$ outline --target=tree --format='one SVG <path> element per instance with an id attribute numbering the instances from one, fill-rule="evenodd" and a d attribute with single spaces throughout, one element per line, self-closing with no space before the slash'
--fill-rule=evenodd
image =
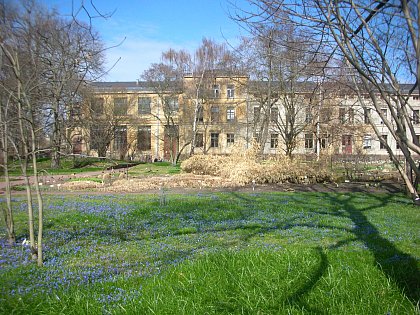
<path id="1" fill-rule="evenodd" d="M 52 154 L 51 167 L 56 168 L 60 167 L 60 155 L 62 155 L 62 147 L 66 139 L 66 128 L 71 117 L 80 105 L 81 101 L 79 92 L 82 82 L 94 79 L 103 73 L 103 53 L 104 49 L 98 35 L 90 29 L 87 25 L 75 20 L 66 21 L 54 15 L 45 20 L 39 33 L 40 41 L 40 59 L 43 70 L 41 78 L 43 87 L 47 95 L 47 101 L 44 109 L 49 112 L 48 123 L 51 128 Z"/>
<path id="2" fill-rule="evenodd" d="M 356 1 L 349 3 L 324 0 L 300 3 L 306 7 L 311 6 L 312 10 L 303 12 L 298 16 L 310 24 L 305 28 L 316 26 L 317 33 L 323 35 L 322 41 L 330 47 L 330 58 L 344 59 L 349 70 L 347 74 L 349 83 L 364 109 L 373 107 L 390 134 L 396 141 L 405 159 L 405 167 L 399 162 L 396 152 L 396 148 L 391 148 L 385 140 L 376 125 L 372 123 L 372 127 L 403 179 L 410 194 L 419 205 L 420 201 L 415 183 L 420 176 L 420 170 L 416 164 L 414 155 L 420 154 L 420 150 L 413 117 L 415 113 L 410 105 L 409 100 L 411 95 L 419 92 L 419 64 L 420 56 L 419 30 L 420 24 L 418 7 L 416 2 L 404 1 L 374 1 L 368 3 L 364 1 Z M 384 116 L 384 107 L 391 115 Z M 368 102 L 363 96 L 369 96 Z M 403 84 L 412 81 L 408 86 Z"/>
<path id="3" fill-rule="evenodd" d="M 187 51 L 168 50 L 162 54 L 162 62 L 153 65 L 141 76 L 154 90 L 163 106 L 163 117 L 156 117 L 165 127 L 164 135 L 170 145 L 168 149 L 172 156 L 171 161 L 176 162 L 185 148 L 190 145 L 189 155 L 194 154 L 197 134 L 199 130 L 205 128 L 205 124 L 210 122 L 203 120 L 204 107 L 214 100 L 214 88 L 216 77 L 222 73 L 226 76 L 232 73 L 232 57 L 226 46 L 218 44 L 212 40 L 204 38 L 192 57 Z M 180 148 L 180 126 L 188 130 Z M 173 107 L 182 94 L 183 108 Z"/>
<path id="4" fill-rule="evenodd" d="M 9 165 L 9 138 L 10 134 L 9 129 L 12 124 L 12 118 L 9 112 L 11 109 L 11 102 L 10 98 L 1 97 L 0 102 L 0 122 L 1 126 L 0 133 L 0 149 L 2 157 L 2 166 L 4 174 L 6 190 L 5 192 L 6 200 L 6 207 L 3 208 L 3 211 L 7 234 L 8 244 L 13 245 L 16 240 L 16 236 L 14 226 L 14 220 L 12 208 L 11 192 L 8 163 Z M 0 68 L 2 68 L 2 63 L 0 58 Z"/>
<path id="5" fill-rule="evenodd" d="M 247 22 L 255 19 L 260 23 L 267 21 L 282 21 L 286 13 L 290 18 L 290 23 L 320 44 L 316 47 L 324 49 L 314 49 L 328 60 L 324 67 L 324 72 L 328 73 L 334 61 L 343 61 L 347 68 L 345 72 L 346 79 L 354 94 L 358 97 L 359 103 L 366 110 L 372 107 L 383 122 L 392 138 L 394 138 L 405 158 L 405 168 L 398 160 L 395 148 L 391 148 L 383 138 L 377 127 L 372 123 L 372 127 L 382 145 L 386 148 L 391 159 L 398 170 L 414 200 L 420 203 L 416 186 L 416 178 L 420 178 L 420 171 L 413 156 L 420 154 L 420 149 L 413 121 L 414 112 L 409 102 L 410 95 L 419 92 L 419 62 L 420 58 L 419 39 L 419 29 L 420 23 L 417 2 L 405 1 L 376 1 L 370 2 L 362 1 L 344 2 L 328 0 L 315 1 L 297 0 L 286 2 L 282 1 L 250 0 L 248 2 L 258 10 L 247 18 Z M 385 106 L 390 115 L 385 117 L 382 110 Z M 414 82 L 406 86 L 406 82 Z M 368 102 L 364 96 L 368 96 Z"/>
<path id="6" fill-rule="evenodd" d="M 164 126 L 164 134 L 162 139 L 164 143 L 165 149 L 170 156 L 171 161 L 175 166 L 182 151 L 188 143 L 184 144 L 183 148 L 179 148 L 180 143 L 179 122 L 180 124 L 179 105 L 179 98 L 182 93 L 183 83 L 183 76 L 185 67 L 190 61 L 190 56 L 184 51 L 175 52 L 174 50 L 170 50 L 162 54 L 162 62 L 153 64 L 143 73 L 142 77 L 158 96 L 158 101 L 162 109 L 162 114 L 159 112 L 154 115 L 157 120 Z"/>
<path id="7" fill-rule="evenodd" d="M 233 18 L 246 28 L 250 32 L 250 37 L 243 38 L 241 44 L 237 50 L 242 66 L 251 77 L 251 83 L 248 89 L 254 98 L 254 129 L 255 137 L 260 147 L 261 153 L 264 151 L 270 131 L 281 136 L 284 143 L 283 150 L 287 156 L 291 156 L 297 145 L 299 136 L 307 128 L 307 121 L 305 117 L 305 111 L 309 105 L 307 100 L 314 99 L 319 87 L 311 82 L 315 76 L 320 77 L 319 64 L 326 62 L 321 60 L 315 49 L 316 43 L 296 28 L 287 14 L 281 10 L 273 11 L 267 6 L 258 13 L 254 14 L 237 15 Z"/>
<path id="8" fill-rule="evenodd" d="M 193 61 L 190 65 L 191 74 L 190 79 L 186 85 L 184 91 L 185 95 L 194 103 L 194 110 L 192 120 L 192 125 L 191 142 L 189 155 L 191 156 L 195 153 L 196 139 L 199 126 L 201 123 L 205 129 L 205 121 L 203 115 L 205 105 L 217 99 L 215 92 L 216 78 L 219 76 L 231 76 L 235 74 L 236 70 L 234 64 L 234 57 L 224 44 L 219 44 L 212 40 L 204 37 L 201 44 L 195 52 Z"/>
<path id="9" fill-rule="evenodd" d="M 77 90 L 87 75 L 88 62 L 90 66 L 94 59 L 99 62 L 101 50 L 84 50 L 85 44 L 89 47 L 98 47 L 96 41 L 89 42 L 88 34 L 92 34 L 92 28 L 74 20 L 66 21 L 53 12 L 47 10 L 34 1 L 23 1 L 15 5 L 5 1 L 0 7 L 1 18 L 0 27 L 0 49 L 1 65 L 0 85 L 1 113 L 0 118 L 2 151 L 6 164 L 10 153 L 19 159 L 22 173 L 25 182 L 28 212 L 28 228 L 32 256 L 41 267 L 43 263 L 43 200 L 39 185 L 37 160 L 39 153 L 46 149 L 40 146 L 45 143 L 45 132 L 55 128 L 58 116 L 67 118 L 66 110 Z M 7 224 L 10 240 L 12 236 L 11 206 L 7 204 Z M 35 202 L 38 208 L 38 223 L 35 230 L 35 222 L 34 206 Z M 28 170 L 30 164 L 34 175 L 31 182 Z M 70 52 L 82 52 L 80 60 Z M 56 134 L 62 134 L 63 129 L 61 125 Z M 72 76 L 63 75 L 70 71 Z M 73 32 L 75 23 L 78 30 Z M 4 172 L 8 176 L 7 165 Z M 35 189 L 35 201 L 32 196 Z M 60 41 L 63 37 L 68 41 Z M 69 53 L 64 57 L 64 52 Z M 59 106 L 65 104 L 65 108 Z M 50 119 L 52 114 L 52 125 Z"/>

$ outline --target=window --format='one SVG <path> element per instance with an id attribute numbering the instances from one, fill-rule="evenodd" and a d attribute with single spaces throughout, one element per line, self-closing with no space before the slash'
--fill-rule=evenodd
<path id="1" fill-rule="evenodd" d="M 370 119 L 371 109 L 369 108 L 364 108 L 364 122 L 365 124 L 369 124 L 370 123 Z"/>
<path id="2" fill-rule="evenodd" d="M 114 150 L 119 151 L 123 151 L 126 149 L 127 145 L 127 127 L 125 126 L 117 126 L 116 128 L 115 126 L 114 139 Z"/>
<path id="3" fill-rule="evenodd" d="M 354 110 L 353 108 L 349 108 L 348 111 L 348 123 L 353 124 L 354 122 Z"/>
<path id="4" fill-rule="evenodd" d="M 364 135 L 363 140 L 363 149 L 371 149 L 372 147 L 372 136 L 370 135 Z"/>
<path id="5" fill-rule="evenodd" d="M 305 111 L 305 123 L 307 123 L 308 124 L 313 122 L 313 116 L 311 111 L 308 107 Z"/>
<path id="6" fill-rule="evenodd" d="M 228 107 L 227 110 L 227 121 L 230 122 L 234 121 L 235 119 L 235 109 L 232 107 Z"/>
<path id="7" fill-rule="evenodd" d="M 413 97 L 413 100 L 419 100 L 419 98 L 420 100 L 419 95 L 413 95 L 412 99 Z"/>
<path id="8" fill-rule="evenodd" d="M 233 84 L 229 84 L 227 87 L 227 98 L 233 98 L 235 97 L 234 93 L 235 95 L 234 91 L 235 92 L 234 86 Z"/>
<path id="9" fill-rule="evenodd" d="M 151 98 L 149 97 L 139 97 L 138 100 L 138 114 L 143 115 L 150 114 L 151 112 Z"/>
<path id="10" fill-rule="evenodd" d="M 197 122 L 203 122 L 204 118 L 202 117 L 204 117 L 204 113 L 202 105 L 201 104 L 198 108 L 197 115 Z"/>
<path id="11" fill-rule="evenodd" d="M 328 134 L 325 134 L 325 133 L 321 135 L 320 140 L 320 145 L 322 149 L 323 149 L 327 148 L 328 144 Z"/>
<path id="12" fill-rule="evenodd" d="M 218 147 L 219 145 L 219 133 L 211 133 L 210 143 L 210 147 L 215 148 L 213 147 Z"/>
<path id="13" fill-rule="evenodd" d="M 320 110 L 319 115 L 319 119 L 320 123 L 329 123 L 331 119 L 331 110 L 328 108 L 324 108 Z"/>
<path id="14" fill-rule="evenodd" d="M 94 98 L 91 103 L 91 110 L 92 114 L 101 115 L 104 113 L 104 99 L 102 98 Z"/>
<path id="15" fill-rule="evenodd" d="M 103 137 L 104 129 L 101 124 L 99 124 L 90 128 L 90 149 L 93 150 L 98 150 L 102 140 L 103 140 Z"/>
<path id="16" fill-rule="evenodd" d="M 270 118 L 271 122 L 276 123 L 278 122 L 278 108 L 276 107 L 272 107 L 270 113 Z"/>
<path id="17" fill-rule="evenodd" d="M 387 119 L 387 109 L 385 108 L 383 109 L 381 109 L 381 113 L 385 120 Z M 384 124 L 384 120 L 381 119 L 380 123 L 383 124 Z"/>
<path id="18" fill-rule="evenodd" d="M 313 141 L 313 135 L 311 134 L 305 134 L 305 149 L 313 149 L 314 144 Z"/>
<path id="19" fill-rule="evenodd" d="M 419 124 L 420 122 L 420 110 L 413 110 L 413 114 L 412 121 L 413 119 L 413 124 Z"/>
<path id="20" fill-rule="evenodd" d="M 233 133 L 228 133 L 227 136 L 227 145 L 233 145 L 234 143 L 234 138 L 235 138 Z"/>
<path id="21" fill-rule="evenodd" d="M 218 84 L 214 84 L 213 87 L 213 97 L 216 98 L 220 98 L 220 85 Z"/>
<path id="22" fill-rule="evenodd" d="M 258 106 L 259 107 L 254 107 L 254 122 L 258 122 L 260 118 L 260 107 Z"/>
<path id="23" fill-rule="evenodd" d="M 254 141 L 258 143 L 260 136 L 259 132 L 254 132 L 253 137 L 253 141 Z"/>
<path id="24" fill-rule="evenodd" d="M 165 97 L 164 102 L 165 100 L 165 109 L 170 112 L 177 112 L 179 109 L 179 105 L 178 98 L 176 97 Z"/>
<path id="25" fill-rule="evenodd" d="M 386 149 L 386 145 L 384 145 L 387 144 L 387 135 L 382 135 L 381 137 L 385 143 L 386 144 L 382 144 L 384 143 L 380 142 L 380 149 Z"/>
<path id="26" fill-rule="evenodd" d="M 125 115 L 127 115 L 128 107 L 128 105 L 127 98 L 115 98 L 114 101 L 114 115 L 120 116 Z"/>
<path id="27" fill-rule="evenodd" d="M 353 136 L 351 135 L 342 135 L 342 153 L 347 154 L 352 154 L 352 148 Z"/>
<path id="28" fill-rule="evenodd" d="M 151 150 L 151 126 L 140 126 L 138 127 L 137 136 L 137 149 L 140 151 Z"/>
<path id="29" fill-rule="evenodd" d="M 204 142 L 203 133 L 197 133 L 195 139 L 195 146 L 198 148 L 200 148 L 204 146 Z"/>
<path id="30" fill-rule="evenodd" d="M 272 133 L 271 135 L 270 144 L 270 148 L 274 149 L 277 148 L 278 148 L 278 134 L 276 133 Z"/>
<path id="31" fill-rule="evenodd" d="M 346 122 L 346 116 L 345 118 L 346 113 L 345 108 L 339 108 L 339 121 L 341 124 L 345 124 Z"/>
<path id="32" fill-rule="evenodd" d="M 219 106 L 215 105 L 211 107 L 211 121 L 214 122 L 219 122 Z"/>

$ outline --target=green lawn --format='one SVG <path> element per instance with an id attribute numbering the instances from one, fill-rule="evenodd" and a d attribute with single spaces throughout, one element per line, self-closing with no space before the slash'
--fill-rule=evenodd
<path id="1" fill-rule="evenodd" d="M 45 175 L 52 175 L 69 174 L 86 172 L 97 171 L 101 171 L 113 165 L 117 165 L 117 161 L 113 161 L 94 158 L 62 158 L 61 163 L 61 167 L 58 169 L 51 169 L 51 159 L 47 158 L 41 158 L 37 160 L 37 165 L 40 176 Z M 21 169 L 18 160 L 14 162 L 9 164 L 9 174 L 12 178 L 22 175 Z M 31 175 L 33 174 L 32 168 L 32 164 L 30 162 L 28 165 L 28 174 Z"/>
<path id="2" fill-rule="evenodd" d="M 0 244 L 0 314 L 7 314 L 290 314 L 418 314 L 418 302 L 420 295 L 420 211 L 403 197 L 396 195 L 285 193 L 242 194 L 236 193 L 202 193 L 189 195 L 168 195 L 166 205 L 160 205 L 159 195 L 111 195 L 45 196 L 46 207 L 45 230 L 45 267 L 38 268 L 28 260 L 27 248 L 21 246 L 7 247 L 3 239 Z M 15 198 L 14 203 L 18 235 L 20 240 L 27 237 L 25 206 L 23 199 Z"/>
<path id="3" fill-rule="evenodd" d="M 181 172 L 180 165 L 175 165 L 175 166 L 168 162 L 156 162 L 154 163 L 143 163 L 130 168 L 129 171 L 129 176 L 140 177 L 149 176 L 153 176 L 169 174 L 177 174 Z"/>
<path id="4" fill-rule="evenodd" d="M 47 175 L 57 175 L 79 173 L 99 171 L 102 171 L 118 164 L 126 164 L 126 161 L 115 161 L 92 158 L 79 158 L 75 159 L 69 158 L 63 158 L 61 161 L 61 167 L 58 169 L 51 169 L 51 160 L 47 158 L 38 159 L 38 171 L 40 176 Z M 177 174 L 181 172 L 180 166 L 179 164 L 174 166 L 168 162 L 156 162 L 154 163 L 141 163 L 133 167 L 129 167 L 129 176 L 142 177 L 169 174 Z M 22 175 L 20 167 L 18 162 L 14 162 L 9 165 L 9 174 L 12 180 L 14 178 Z M 28 164 L 28 174 L 32 176 L 32 165 Z"/>

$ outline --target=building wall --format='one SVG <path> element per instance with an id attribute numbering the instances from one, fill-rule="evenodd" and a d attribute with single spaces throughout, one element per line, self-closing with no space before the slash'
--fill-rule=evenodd
<path id="1" fill-rule="evenodd" d="M 222 154 L 229 154 L 234 147 L 248 148 L 252 142 L 255 130 L 254 126 L 253 99 L 246 90 L 247 77 L 232 78 L 220 76 L 205 82 L 207 94 L 200 97 L 202 112 L 197 121 L 197 131 L 200 136 L 196 140 L 195 153 Z M 301 108 L 299 122 L 305 124 L 305 130 L 299 134 L 295 154 L 316 154 L 317 151 L 338 154 L 362 154 L 376 156 L 387 156 L 370 124 L 366 123 L 366 113 L 356 98 L 337 94 L 318 102 L 320 106 L 312 106 L 312 119 L 310 123 L 305 122 L 305 110 Z M 96 97 L 103 98 L 106 110 L 113 111 L 115 99 L 127 98 L 127 112 L 123 115 L 117 115 L 117 125 L 127 127 L 127 149 L 121 157 L 144 160 L 167 159 L 171 147 L 165 134 L 165 125 L 169 124 L 164 114 L 162 97 L 148 87 L 135 82 L 122 84 L 107 83 L 106 87 L 101 86 L 95 90 Z M 171 123 L 179 129 L 179 149 L 183 148 L 183 155 L 189 154 L 192 135 L 194 112 L 196 104 L 194 85 L 198 84 L 195 77 L 185 77 L 184 82 L 184 93 L 177 95 L 179 110 L 171 116 Z M 275 123 L 270 123 L 268 138 L 263 152 L 267 154 L 278 154 L 284 152 L 284 143 Z M 150 148 L 146 150 L 139 150 L 137 144 L 137 131 L 140 126 L 150 126 Z M 396 143 L 372 106 L 370 118 L 387 139 L 391 147 L 395 149 Z M 150 114 L 139 113 L 139 98 L 150 97 Z M 409 101 L 411 115 L 420 108 L 419 96 L 414 96 Z M 116 139 L 114 139 L 107 154 L 116 157 L 118 156 Z M 276 105 L 279 117 L 285 114 L 280 100 Z M 420 124 L 416 121 L 415 126 L 416 134 L 420 135 Z M 89 153 L 89 140 L 82 148 Z M 327 111 L 329 119 L 322 118 Z M 302 99 L 306 98 L 305 93 L 301 93 Z M 277 146 L 275 139 L 277 133 Z"/>

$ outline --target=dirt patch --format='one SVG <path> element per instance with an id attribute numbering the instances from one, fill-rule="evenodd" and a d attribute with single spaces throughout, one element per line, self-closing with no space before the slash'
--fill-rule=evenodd
<path id="1" fill-rule="evenodd" d="M 199 191 L 227 191 L 250 192 L 256 191 L 263 192 L 275 191 L 292 192 L 339 192 L 343 193 L 350 192 L 381 193 L 397 193 L 404 192 L 404 185 L 397 181 L 365 182 L 322 183 L 309 184 L 280 183 L 282 184 L 256 184 L 238 185 L 230 180 L 225 178 L 207 175 L 183 174 L 168 176 L 160 176 L 126 179 L 122 178 L 100 183 L 89 181 L 65 182 L 61 184 L 60 191 L 87 191 L 99 193 L 151 193 L 159 191 L 163 189 L 170 193 L 185 193 Z"/>

